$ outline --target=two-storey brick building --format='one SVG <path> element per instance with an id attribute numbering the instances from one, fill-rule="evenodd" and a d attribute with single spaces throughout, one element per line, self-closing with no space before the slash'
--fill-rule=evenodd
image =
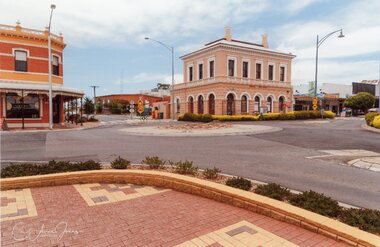
<path id="1" fill-rule="evenodd" d="M 42 31 L 24 28 L 19 23 L 15 26 L 0 25 L 0 114 L 1 119 L 6 119 L 9 127 L 20 127 L 23 125 L 26 127 L 49 127 L 49 100 L 48 96 L 49 88 L 48 72 L 49 68 L 48 57 L 48 34 L 47 30 Z M 58 124 L 64 122 L 64 103 L 78 98 L 82 98 L 83 92 L 79 90 L 64 87 L 63 70 L 63 51 L 66 45 L 63 40 L 62 36 L 51 34 L 52 62 L 53 122 Z"/>
<path id="2" fill-rule="evenodd" d="M 225 37 L 209 43 L 203 48 L 182 56 L 183 64 L 184 83 L 175 85 L 173 90 L 174 102 L 174 111 L 176 116 L 187 112 L 198 113 L 206 113 L 218 115 L 230 115 L 251 114 L 263 112 L 285 112 L 292 109 L 292 100 L 291 71 L 292 60 L 295 56 L 290 53 L 280 52 L 269 48 L 266 34 L 262 36 L 262 44 L 257 44 L 231 39 L 231 30 L 227 26 Z"/>

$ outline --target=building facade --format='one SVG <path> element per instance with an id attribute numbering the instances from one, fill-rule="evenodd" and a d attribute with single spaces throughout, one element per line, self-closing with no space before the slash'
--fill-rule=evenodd
<path id="1" fill-rule="evenodd" d="M 184 83 L 174 85 L 173 93 L 174 103 L 174 111 L 176 116 L 189 112 L 201 114 L 226 115 L 255 114 L 262 112 L 285 112 L 292 109 L 292 99 L 291 72 L 292 60 L 295 56 L 290 53 L 286 53 L 273 50 L 268 48 L 268 39 L 266 35 L 262 35 L 262 44 L 257 44 L 231 39 L 231 30 L 227 26 L 224 38 L 206 44 L 204 48 L 195 51 L 181 57 L 183 64 Z"/>
<path id="2" fill-rule="evenodd" d="M 8 127 L 49 127 L 49 76 L 48 72 L 49 68 L 48 57 L 48 34 L 47 30 L 42 31 L 38 30 L 23 28 L 18 22 L 16 26 L 0 25 L 0 100 L 1 118 L 6 120 Z M 66 45 L 63 40 L 62 35 L 57 35 L 51 34 L 52 60 L 53 122 L 57 124 L 63 123 L 65 119 L 64 112 L 64 103 L 83 97 L 83 92 L 79 90 L 64 87 L 63 66 L 63 51 Z"/>

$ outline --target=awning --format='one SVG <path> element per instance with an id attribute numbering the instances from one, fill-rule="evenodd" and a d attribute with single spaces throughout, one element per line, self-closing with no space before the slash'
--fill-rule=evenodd
<path id="1" fill-rule="evenodd" d="M 11 81 L 0 80 L 0 92 L 9 93 L 16 93 L 21 96 L 23 89 L 25 94 L 31 93 L 42 94 L 48 94 L 49 90 L 49 83 L 42 83 L 38 82 L 34 83 L 27 82 Z M 53 84 L 52 88 L 53 96 L 60 95 L 74 97 L 83 97 L 84 92 L 78 89 L 71 88 L 65 87 L 59 84 Z"/>

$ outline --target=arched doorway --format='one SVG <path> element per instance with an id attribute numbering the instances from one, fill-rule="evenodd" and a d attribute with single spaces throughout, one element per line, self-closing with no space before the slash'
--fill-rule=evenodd
<path id="1" fill-rule="evenodd" d="M 234 95 L 231 93 L 227 95 L 227 115 L 234 115 L 235 109 Z"/>
<path id="2" fill-rule="evenodd" d="M 272 103 L 273 101 L 271 96 L 268 96 L 267 99 L 267 112 L 273 112 L 273 104 Z"/>
<path id="3" fill-rule="evenodd" d="M 198 107 L 197 111 L 198 109 L 198 114 L 203 114 L 204 112 L 204 104 L 203 97 L 204 96 L 200 95 L 198 97 Z"/>
<path id="4" fill-rule="evenodd" d="M 215 113 L 215 98 L 214 94 L 210 94 L 208 98 L 208 102 L 209 114 L 214 115 Z"/>
<path id="5" fill-rule="evenodd" d="M 194 111 L 194 100 L 192 96 L 191 95 L 188 99 L 189 108 L 188 106 L 189 109 L 188 110 L 189 113 L 193 113 Z"/>
<path id="6" fill-rule="evenodd" d="M 241 99 L 241 113 L 243 114 L 247 114 L 248 112 L 248 99 L 246 95 L 243 95 Z"/>
<path id="7" fill-rule="evenodd" d="M 283 96 L 282 95 L 279 99 L 279 111 L 283 112 L 285 108 L 284 106 L 284 102 L 285 100 Z"/>
<path id="8" fill-rule="evenodd" d="M 259 96 L 255 96 L 254 101 L 254 112 L 260 112 L 260 108 L 261 106 L 260 102 L 261 100 Z"/>

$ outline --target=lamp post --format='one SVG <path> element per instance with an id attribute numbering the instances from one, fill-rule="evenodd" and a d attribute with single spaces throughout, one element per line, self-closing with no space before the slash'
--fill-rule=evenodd
<path id="1" fill-rule="evenodd" d="M 318 56 L 319 48 L 325 40 L 335 33 L 340 32 L 338 38 L 342 38 L 344 37 L 342 28 L 338 30 L 334 31 L 328 34 L 321 39 L 319 41 L 319 37 L 317 34 L 316 51 L 316 59 L 315 76 L 315 86 L 314 90 L 315 94 L 315 97 L 317 97 L 317 88 L 318 70 Z"/>
<path id="2" fill-rule="evenodd" d="M 48 31 L 48 70 L 49 90 L 49 129 L 53 129 L 53 109 L 52 90 L 52 65 L 51 56 L 52 58 L 51 49 L 51 23 L 53 11 L 56 7 L 57 6 L 53 4 L 52 3 L 50 7 L 51 9 L 49 22 Z"/>
<path id="3" fill-rule="evenodd" d="M 148 37 L 145 37 L 145 40 L 151 40 L 155 42 L 160 44 L 166 48 L 170 51 L 171 51 L 172 59 L 172 81 L 171 98 L 170 108 L 171 110 L 171 117 L 173 121 L 174 119 L 174 98 L 173 94 L 174 86 L 174 47 L 173 47 L 162 42 Z"/>

